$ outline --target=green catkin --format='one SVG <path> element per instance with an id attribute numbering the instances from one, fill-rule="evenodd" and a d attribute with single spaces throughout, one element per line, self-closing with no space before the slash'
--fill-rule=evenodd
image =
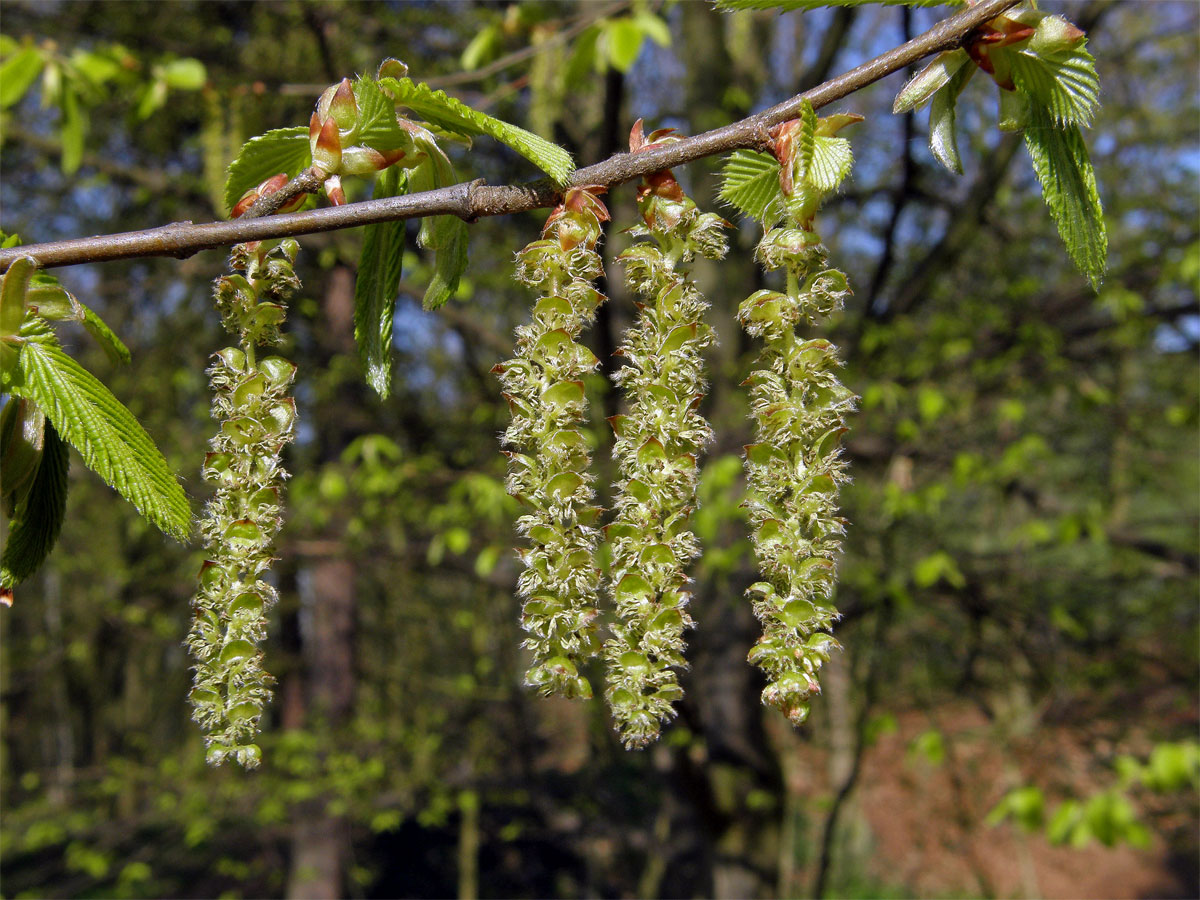
<path id="1" fill-rule="evenodd" d="M 518 533 L 531 544 L 518 552 L 526 568 L 517 583 L 523 601 L 522 625 L 528 636 L 523 644 L 534 656 L 524 680 L 547 695 L 591 698 L 592 685 L 580 671 L 581 664 L 596 655 L 600 572 L 595 559 L 601 510 L 595 505 L 590 453 L 582 429 L 586 408 L 583 378 L 599 364 L 594 355 L 577 340 L 605 297 L 591 284 L 604 270 L 596 246 L 609 213 L 592 190 L 574 187 L 547 220 L 542 239 L 529 244 L 517 256 L 516 278 L 543 294 L 534 307 L 530 324 L 517 328 L 515 357 L 495 367 L 512 413 L 512 422 L 503 437 L 509 464 L 507 489 L 529 509 L 517 522 Z"/>
<path id="2" fill-rule="evenodd" d="M 193 718 L 205 729 L 208 762 L 218 765 L 230 757 L 249 769 L 259 764 L 262 752 L 253 742 L 274 679 L 263 669 L 260 643 L 266 638 L 267 614 L 278 598 L 275 588 L 265 580 L 272 558 L 272 543 L 282 523 L 280 490 L 287 475 L 279 459 L 283 446 L 292 439 L 296 417 L 295 402 L 288 394 L 296 366 L 278 356 L 257 357 L 257 347 L 280 342 L 279 327 L 287 314 L 282 302 L 300 285 L 291 266 L 298 244 L 289 240 L 236 245 L 231 256 L 232 274 L 218 278 L 213 291 L 226 328 L 238 336 L 239 345 L 218 351 L 208 372 L 213 393 L 212 415 L 221 424 L 203 464 L 203 477 L 215 486 L 215 494 L 206 506 L 199 530 L 209 554 L 200 572 L 200 589 L 193 601 L 194 619 L 187 643 L 194 658 Z"/>
<path id="3" fill-rule="evenodd" d="M 837 514 L 838 489 L 849 479 L 839 445 L 847 413 L 853 409 L 855 396 L 839 382 L 837 349 L 824 339 L 803 339 L 795 329 L 813 324 L 841 308 L 849 290 L 844 274 L 826 266 L 826 253 L 811 225 L 811 210 L 804 221 L 789 213 L 784 224 L 767 231 L 757 248 L 756 258 L 768 269 L 785 269 L 787 288 L 784 292 L 760 290 L 741 303 L 738 319 L 748 333 L 765 344 L 748 380 L 757 442 L 746 447 L 747 501 L 756 556 L 764 579 L 746 591 L 764 633 L 749 655 L 749 661 L 763 670 L 769 682 L 761 695 L 765 704 L 778 708 L 797 726 L 807 719 L 810 699 L 820 691 L 816 673 L 838 645 L 829 632 L 839 615 L 833 604 L 835 565 L 846 523 Z"/>
<path id="4" fill-rule="evenodd" d="M 683 632 L 692 625 L 686 568 L 700 553 L 699 542 L 687 525 L 695 501 L 700 452 L 712 439 L 712 429 L 696 409 L 705 392 L 703 351 L 715 342 L 714 332 L 702 319 L 708 305 L 688 275 L 686 265 L 698 254 L 716 260 L 725 254 L 724 219 L 699 211 L 668 171 L 647 177 L 639 190 L 638 205 L 646 224 L 631 231 L 642 240 L 620 256 L 631 287 L 641 296 L 639 316 L 617 352 L 626 363 L 613 379 L 626 393 L 628 414 L 614 417 L 615 453 L 620 472 L 615 520 L 605 529 L 612 552 L 611 590 L 618 613 L 604 650 L 608 676 L 606 694 L 622 741 L 628 749 L 643 747 L 658 737 L 663 723 L 675 715 L 673 702 L 683 696 L 676 669 L 685 665 Z M 670 137 L 659 131 L 643 142 L 639 121 L 630 140 L 634 151 Z"/>

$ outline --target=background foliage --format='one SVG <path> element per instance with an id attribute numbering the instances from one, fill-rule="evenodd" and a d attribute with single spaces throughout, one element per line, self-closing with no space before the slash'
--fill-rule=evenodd
<path id="1" fill-rule="evenodd" d="M 843 381 L 863 398 L 848 443 L 854 482 L 843 494 L 849 529 L 839 591 L 844 646 L 801 732 L 760 709 L 757 676 L 743 660 L 757 628 L 741 592 L 755 578 L 740 509 L 741 447 L 751 439 L 740 382 L 751 362 L 733 311 L 764 279 L 749 258 L 756 234 L 740 228 L 729 261 L 696 266 L 719 339 L 705 413 L 720 435 L 702 473 L 695 615 L 681 715 L 657 747 L 631 755 L 619 747 L 602 706 L 542 701 L 523 689 L 510 501 L 496 439 L 509 418 L 489 369 L 504 357 L 533 297 L 510 279 L 512 253 L 535 235 L 545 213 L 476 223 L 468 275 L 438 315 L 419 310 L 431 260 L 416 253 L 404 265 L 389 400 L 366 388 L 352 339 L 354 232 L 305 238 L 286 352 L 299 366 L 300 436 L 291 450 L 290 518 L 280 540 L 280 608 L 266 666 L 280 678 L 259 773 L 208 769 L 186 705 L 188 600 L 201 551 L 172 545 L 73 459 L 68 523 L 52 560 L 3 613 L 0 867 L 5 895 L 66 896 L 816 895 L 1078 893 L 1088 876 L 1103 894 L 1196 894 L 1197 357 L 1198 308 L 1196 8 L 1189 3 L 1055 3 L 1054 8 L 1089 31 L 1105 89 L 1089 142 L 1107 214 L 1111 265 L 1097 294 L 1066 260 L 1017 137 L 995 133 L 994 91 L 966 89 L 958 114 L 963 178 L 950 177 L 926 150 L 926 115 L 890 115 L 898 77 L 839 106 L 868 117 L 853 136 L 857 169 L 823 217 L 822 234 L 857 292 L 832 331 L 849 363 Z M 937 10 L 716 14 L 704 4 L 71 3 L 7 3 L 2 63 L 41 54 L 30 93 L 11 103 L 4 83 L 2 228 L 31 242 L 220 215 L 225 166 L 247 136 L 305 121 L 325 85 L 396 55 L 419 78 L 566 146 L 583 165 L 619 150 L 634 118 L 696 134 L 793 94 L 925 28 Z M 132 350 L 132 365 L 117 368 L 78 330 L 71 347 L 144 422 L 197 507 L 206 490 L 197 472 L 210 426 L 203 368 L 222 339 L 208 284 L 225 266 L 214 251 L 183 262 L 148 260 L 61 271 L 60 280 L 113 326 Z M 531 174 L 519 156 L 483 140 L 454 158 L 460 175 L 508 184 Z M 630 319 L 631 299 L 616 276 L 591 341 L 606 361 Z M 631 185 L 612 192 L 607 261 L 628 245 L 635 201 Z M 703 209 L 716 207 L 714 159 L 676 173 Z M 597 412 L 618 413 L 617 398 L 598 376 L 588 383 Z M 610 434 L 593 428 L 597 459 L 609 466 Z"/>

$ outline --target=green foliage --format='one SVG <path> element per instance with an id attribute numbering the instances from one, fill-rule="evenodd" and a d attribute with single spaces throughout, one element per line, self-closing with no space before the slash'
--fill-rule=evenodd
<path id="1" fill-rule="evenodd" d="M 231 209 L 245 193 L 280 172 L 293 177 L 312 163 L 307 127 L 291 127 L 271 130 L 250 140 L 242 147 L 237 156 L 229 166 L 224 195 L 226 209 Z"/>
<path id="2" fill-rule="evenodd" d="M 720 196 L 722 200 L 736 208 L 742 215 L 756 219 L 766 225 L 775 224 L 783 214 L 782 206 L 778 201 L 781 196 L 780 185 L 780 165 L 772 156 L 752 150 L 737 150 L 728 158 L 722 171 L 723 182 Z"/>
<path id="3" fill-rule="evenodd" d="M 0 417 L 0 458 L 4 463 L 5 483 L 4 487 L 5 515 L 10 519 L 7 540 L 0 563 L 0 585 L 10 588 L 23 581 L 39 568 L 54 547 L 65 519 L 69 462 L 67 447 L 42 412 L 27 401 L 11 399 L 6 403 Z M 36 468 L 31 481 L 11 508 L 9 503 L 19 465 L 14 458 L 22 451 L 32 451 Z"/>
<path id="4" fill-rule="evenodd" d="M 995 21 L 1004 32 L 992 30 L 969 48 L 943 52 L 903 87 L 895 99 L 893 113 L 911 112 L 933 99 L 930 117 L 930 145 L 932 153 L 947 169 L 962 175 L 956 135 L 956 105 L 961 92 L 977 67 L 987 72 L 1000 88 L 1000 127 L 1004 130 L 1021 130 L 1046 202 L 1072 260 L 1097 289 L 1107 262 L 1107 236 L 1092 164 L 1078 127 L 1090 125 L 1098 104 L 1099 82 L 1093 57 L 1087 52 L 1084 34 L 1062 18 L 1028 8 L 1021 8 Z"/>
<path id="5" fill-rule="evenodd" d="M 1057 127 L 1042 110 L 1036 108 L 1031 111 L 1030 123 L 1024 132 L 1025 144 L 1030 156 L 1045 199 L 1070 256 L 1077 266 L 1089 279 L 1094 287 L 1098 288 L 1105 269 L 1107 254 L 1107 233 L 1093 167 L 1078 126 Z"/>
<path id="6" fill-rule="evenodd" d="M 189 535 L 191 511 L 186 497 L 157 448 L 131 413 L 92 375 L 63 351 L 45 321 L 30 313 L 21 329 L 18 354 L 9 388 L 14 395 L 35 401 L 62 438 L 77 449 L 86 465 L 135 506 L 141 514 L 167 534 L 182 541 Z"/>
<path id="7" fill-rule="evenodd" d="M 393 323 L 396 297 L 401 276 L 405 238 L 405 224 L 403 220 L 366 226 L 355 284 L 355 337 L 369 385 L 385 400 L 391 391 L 391 356 Z M 407 176 L 393 166 L 381 173 L 376 182 L 374 195 L 376 199 L 405 193 Z"/>
<path id="8" fill-rule="evenodd" d="M 538 136 L 472 108 L 439 90 L 434 90 L 424 83 L 407 78 L 382 77 L 379 82 L 380 88 L 393 100 L 397 107 L 410 110 L 419 117 L 439 128 L 456 135 L 487 135 L 510 147 L 540 168 L 559 184 L 565 184 L 574 169 L 573 161 L 566 151 Z"/>

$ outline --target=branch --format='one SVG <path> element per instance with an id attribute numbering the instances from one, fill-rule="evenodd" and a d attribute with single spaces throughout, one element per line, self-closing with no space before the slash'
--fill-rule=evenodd
<path id="1" fill-rule="evenodd" d="M 43 268 L 153 256 L 187 257 L 199 251 L 242 242 L 315 233 L 403 219 L 450 214 L 471 222 L 485 216 L 511 214 L 556 205 L 563 191 L 547 178 L 522 185 L 490 186 L 480 180 L 425 192 L 277 216 L 200 224 L 182 222 L 147 230 L 38 244 L 0 250 L 0 272 L 20 257 L 33 256 Z M 818 109 L 841 99 L 933 53 L 959 46 L 976 28 L 1016 4 L 1019 0 L 985 0 L 948 18 L 916 38 L 796 97 L 735 123 L 638 154 L 619 154 L 573 173 L 571 185 L 614 185 L 713 155 L 727 153 L 737 149 L 766 149 L 770 127 L 797 117 L 805 99 Z"/>

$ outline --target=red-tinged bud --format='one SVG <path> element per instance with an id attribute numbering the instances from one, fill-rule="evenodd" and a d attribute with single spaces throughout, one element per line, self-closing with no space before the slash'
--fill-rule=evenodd
<path id="1" fill-rule="evenodd" d="M 310 138 L 313 164 L 328 172 L 338 172 L 341 166 L 342 148 L 338 127 L 334 119 L 330 118 L 325 120 L 315 138 Z"/>
<path id="2" fill-rule="evenodd" d="M 1085 32 L 1066 20 L 1056 16 L 1047 16 L 1038 23 L 1029 45 L 1031 51 L 1040 54 L 1059 52 L 1073 48 L 1086 38 Z"/>
<path id="3" fill-rule="evenodd" d="M 343 139 L 350 142 L 357 133 L 359 119 L 357 105 L 350 80 L 346 77 L 341 83 L 327 90 L 322 96 L 318 104 L 318 112 L 323 120 L 331 118 L 335 121 Z"/>
<path id="4" fill-rule="evenodd" d="M 356 146 L 344 149 L 342 155 L 341 174 L 362 176 L 369 175 L 386 168 L 404 158 L 406 151 L 398 150 L 383 152 L 365 146 Z"/>
<path id="5" fill-rule="evenodd" d="M 288 183 L 290 177 L 285 173 L 279 173 L 244 194 L 234 206 L 230 214 L 231 218 L 237 218 L 244 214 L 257 200 L 275 193 Z M 299 208 L 305 200 L 305 194 L 299 194 L 275 211 L 279 213 L 292 212 Z"/>
<path id="6" fill-rule="evenodd" d="M 324 187 L 327 195 L 331 203 L 335 206 L 345 204 L 347 201 L 341 185 L 341 181 L 339 175 L 330 175 L 324 182 Z"/>

